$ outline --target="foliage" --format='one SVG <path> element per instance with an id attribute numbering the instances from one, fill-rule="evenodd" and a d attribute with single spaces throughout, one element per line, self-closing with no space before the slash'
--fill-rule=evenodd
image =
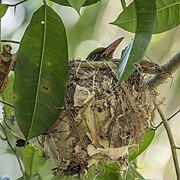
<path id="1" fill-rule="evenodd" d="M 155 19 L 155 0 L 146 1 L 146 2 L 143 0 L 135 0 L 136 13 L 138 21 L 137 22 L 136 34 L 134 39 L 133 42 L 130 43 L 127 49 L 126 49 L 121 61 L 122 62 L 119 69 L 120 78 L 120 82 L 126 79 L 131 75 L 134 70 L 134 63 L 138 62 L 143 58 L 147 48 L 150 42 L 154 25 Z"/>
<path id="2" fill-rule="evenodd" d="M 128 159 L 130 160 L 128 161 L 131 161 L 137 158 L 143 151 L 147 149 L 150 144 L 153 140 L 155 135 L 155 130 L 150 130 L 146 132 L 143 136 L 140 143 L 139 144 L 138 150 L 136 152 L 132 152 L 134 153 L 130 155 Z"/>
<path id="3" fill-rule="evenodd" d="M 41 148 L 36 147 L 31 144 L 28 144 L 25 148 L 21 149 L 20 150 L 19 148 L 17 152 L 23 163 L 25 171 L 24 177 L 21 178 L 24 179 L 31 179 L 29 178 L 35 179 L 35 177 L 40 177 L 40 175 L 39 173 L 44 166 L 46 160 L 42 158 L 42 153 L 40 149 Z"/>
<path id="4" fill-rule="evenodd" d="M 14 89 L 14 98 L 15 112 L 17 117 L 17 121 L 19 126 L 25 137 L 28 140 L 45 132 L 53 123 L 57 118 L 59 114 L 59 110 L 63 103 L 63 98 L 67 80 L 68 53 L 66 35 L 64 26 L 60 18 L 50 7 L 43 5 L 35 12 L 29 25 L 26 30 L 21 42 L 18 55 L 15 72 Z M 24 113 L 21 112 L 23 108 Z M 31 91 L 28 91 L 30 87 Z"/>
<path id="5" fill-rule="evenodd" d="M 161 33 L 169 30 L 177 26 L 180 22 L 179 10 L 180 6 L 180 1 L 178 0 L 168 1 L 170 0 L 156 0 L 156 19 L 155 24 L 153 29 L 153 33 L 155 34 L 157 33 Z M 136 32 L 137 18 L 136 10 L 135 9 L 136 7 L 135 2 L 132 2 L 127 8 L 122 11 L 122 12 L 112 24 L 116 25 L 128 31 L 132 32 Z"/>
<path id="6" fill-rule="evenodd" d="M 6 4 L 0 4 L 0 18 L 2 18 L 6 12 L 8 8 L 8 5 Z"/>
<path id="7" fill-rule="evenodd" d="M 66 85 L 68 76 L 68 48 L 66 30 L 63 22 L 60 16 L 56 13 L 54 9 L 47 5 L 45 0 L 42 6 L 34 12 L 30 22 L 23 35 L 18 52 L 17 61 L 15 71 L 15 80 L 13 75 L 9 76 L 10 81 L 9 85 L 1 96 L 3 100 L 12 103 L 12 84 L 14 81 L 14 103 L 15 113 L 18 125 L 24 136 L 27 141 L 46 132 L 49 127 L 57 120 L 61 107 L 64 101 L 64 93 L 66 89 Z M 122 1 L 124 9 L 113 23 L 111 23 L 130 32 L 135 32 L 135 37 L 125 49 L 122 58 L 122 62 L 119 68 L 119 82 L 128 78 L 134 70 L 134 63 L 138 62 L 143 58 L 151 39 L 152 33 L 161 33 L 172 29 L 180 24 L 180 18 L 179 14 L 180 4 L 179 0 L 151 0 L 147 1 L 139 0 L 133 0 L 135 1 L 125 8 L 126 2 Z M 18 150 L 18 154 L 22 161 L 24 166 L 25 173 L 23 178 L 31 178 L 40 177 L 39 172 L 47 161 L 41 158 L 41 151 L 31 144 L 22 149 Z M 91 5 L 97 3 L 101 3 L 100 0 L 50 0 L 60 5 L 73 7 L 79 14 L 82 7 Z M 128 157 L 131 164 L 133 159 L 134 160 L 145 150 L 146 150 L 154 138 L 155 134 L 155 130 L 149 130 L 144 136 L 139 145 L 139 149 Z M 108 179 L 114 177 L 114 179 L 120 179 L 121 177 L 118 171 L 111 171 L 117 168 L 117 164 L 109 164 L 105 169 L 105 175 L 96 179 Z M 137 171 L 135 166 L 130 164 L 127 174 L 127 179 L 133 179 L 135 178 L 144 179 Z M 2 18 L 10 5 L 4 4 L 0 4 L 0 18 Z M 9 115 L 13 113 L 12 108 L 4 107 L 5 114 Z M 88 177 L 93 179 L 96 174 L 88 171 Z M 98 10 L 93 12 L 92 19 L 98 14 Z M 84 17 L 82 16 L 76 26 L 78 26 Z M 83 31 L 90 27 L 84 27 Z M 78 33 L 79 30 L 74 32 Z"/>

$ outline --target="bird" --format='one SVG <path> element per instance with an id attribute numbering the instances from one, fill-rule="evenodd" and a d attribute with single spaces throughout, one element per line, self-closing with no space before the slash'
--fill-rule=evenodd
<path id="1" fill-rule="evenodd" d="M 108 61 L 112 59 L 113 59 L 113 54 L 115 50 L 124 38 L 125 37 L 120 37 L 122 38 L 119 38 L 110 44 L 109 46 L 105 47 L 100 47 L 96 49 L 89 53 L 89 54 L 86 59 L 88 61 L 101 61 L 105 60 Z"/>

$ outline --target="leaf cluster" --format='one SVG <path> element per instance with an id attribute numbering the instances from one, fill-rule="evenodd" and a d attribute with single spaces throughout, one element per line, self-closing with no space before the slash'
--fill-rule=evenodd
<path id="1" fill-rule="evenodd" d="M 17 61 L 15 71 L 15 78 L 11 74 L 9 85 L 2 95 L 2 99 L 6 101 L 14 104 L 15 113 L 18 125 L 24 136 L 27 141 L 46 132 L 57 119 L 61 108 L 64 102 L 64 94 L 66 90 L 66 86 L 68 77 L 68 45 L 66 28 L 60 16 L 56 13 L 54 9 L 49 6 L 43 0 L 44 4 L 39 9 L 34 12 L 30 22 L 23 35 L 18 52 Z M 146 51 L 151 40 L 152 34 L 164 32 L 176 27 L 180 24 L 180 4 L 179 0 L 151 0 L 147 1 L 141 0 L 134 0 L 127 8 L 123 2 L 123 10 L 112 24 L 124 29 L 124 30 L 135 33 L 134 38 L 125 49 L 121 59 L 121 63 L 119 67 L 119 83 L 128 78 L 134 70 L 134 63 L 140 62 Z M 82 7 L 88 6 L 97 3 L 101 3 L 100 0 L 51 0 L 51 1 L 60 5 L 73 7 L 79 14 Z M 136 159 L 149 145 L 153 140 L 155 133 L 153 130 L 149 130 L 144 136 L 137 152 L 135 152 L 129 156 L 129 161 Z M 9 7 L 16 6 L 17 4 L 12 5 L 6 4 L 0 4 L 0 19 L 4 16 Z M 34 158 L 33 154 L 35 151 L 33 146 L 26 147 L 26 148 L 22 154 L 31 154 Z M 6 116 L 13 113 L 12 109 L 5 106 L 4 110 Z M 25 162 L 24 167 L 30 178 L 32 172 L 25 168 L 29 166 Z M 12 85 L 14 89 L 12 93 Z M 31 151 L 29 153 L 25 151 Z"/>

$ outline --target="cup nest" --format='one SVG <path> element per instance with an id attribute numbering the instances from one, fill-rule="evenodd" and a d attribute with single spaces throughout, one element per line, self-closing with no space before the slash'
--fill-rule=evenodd
<path id="1" fill-rule="evenodd" d="M 100 61 L 95 62 L 87 61 L 73 60 L 69 62 L 69 75 L 64 105 L 57 120 L 54 124 L 42 137 L 43 150 L 47 157 L 49 157 L 53 160 L 57 167 L 57 172 L 62 172 L 68 175 L 73 175 L 78 173 L 83 174 L 87 171 L 90 166 L 102 160 L 109 162 L 116 162 L 121 163 L 122 159 L 127 159 L 130 147 L 135 150 L 137 150 L 137 145 L 141 139 L 142 135 L 150 128 L 155 116 L 154 115 L 155 108 L 153 102 L 156 97 L 153 90 L 148 89 L 144 82 L 143 74 L 136 70 L 134 72 L 129 78 L 118 85 L 118 71 L 119 61 L 110 61 L 106 62 Z"/>

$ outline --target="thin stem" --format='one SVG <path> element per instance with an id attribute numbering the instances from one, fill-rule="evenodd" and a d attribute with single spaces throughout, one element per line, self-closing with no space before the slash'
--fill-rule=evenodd
<path id="1" fill-rule="evenodd" d="M 10 148 L 13 152 L 16 157 L 20 167 L 20 169 L 24 177 L 24 172 L 23 167 L 20 160 L 19 156 L 18 156 L 16 151 L 12 146 L 8 138 L 7 134 L 3 125 L 1 123 L 0 125 L 2 130 L 5 136 L 5 138 L 4 138 L 7 142 Z"/>
<path id="2" fill-rule="evenodd" d="M 15 7 L 20 4 L 29 0 L 24 0 L 22 1 L 21 1 L 15 4 L 8 4 L 9 7 L 14 7 L 15 5 Z"/>
<path id="3" fill-rule="evenodd" d="M 180 112 L 180 108 L 179 110 L 175 112 L 172 116 L 167 119 L 167 121 L 169 121 L 176 115 Z M 155 128 L 156 131 L 163 123 L 164 122 L 160 122 Z"/>
<path id="4" fill-rule="evenodd" d="M 0 135 L 0 139 L 4 141 L 6 141 L 6 137 L 5 139 L 4 137 Z"/>
<path id="5" fill-rule="evenodd" d="M 47 4 L 46 0 L 43 0 L 44 5 L 48 5 Z"/>
<path id="6" fill-rule="evenodd" d="M 1 40 L 1 42 L 7 42 L 16 44 L 20 44 L 20 42 L 19 41 L 9 40 Z"/>
<path id="7" fill-rule="evenodd" d="M 160 108 L 158 107 L 157 106 L 157 110 L 161 118 L 167 134 L 169 141 L 171 149 L 173 160 L 175 168 L 177 179 L 178 180 L 180 180 L 180 169 L 178 161 L 177 153 L 175 147 L 176 147 L 173 137 L 170 127 L 167 120 L 164 115 Z"/>
<path id="8" fill-rule="evenodd" d="M 0 100 L 0 103 L 4 103 L 2 104 L 7 105 L 11 107 L 15 107 L 13 105 L 7 102 Z"/>
<path id="9" fill-rule="evenodd" d="M 172 116 L 167 119 L 169 121 L 170 120 L 180 112 L 180 108 L 179 110 L 175 112 Z"/>
<path id="10" fill-rule="evenodd" d="M 121 0 L 121 4 L 123 9 L 127 8 L 126 7 L 126 4 L 125 0 Z"/>

